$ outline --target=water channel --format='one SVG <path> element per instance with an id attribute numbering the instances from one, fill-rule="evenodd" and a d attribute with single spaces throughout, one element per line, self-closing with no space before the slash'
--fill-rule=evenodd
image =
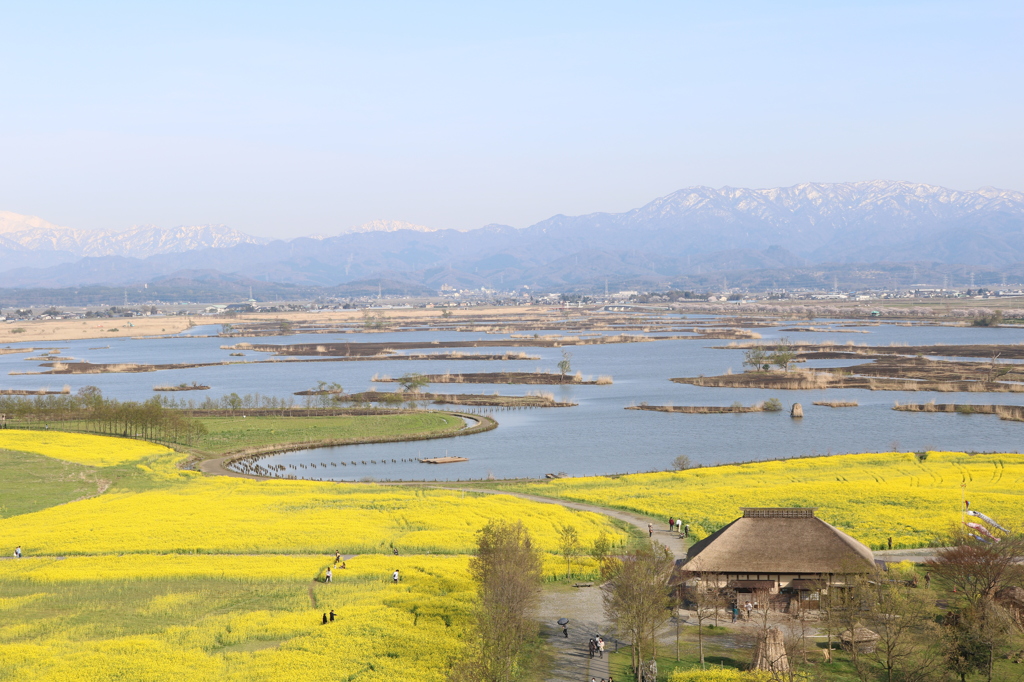
<path id="1" fill-rule="evenodd" d="M 554 393 L 558 400 L 578 403 L 577 407 L 509 410 L 474 408 L 495 418 L 501 426 L 487 433 L 429 441 L 348 446 L 285 453 L 262 460 L 262 464 L 284 464 L 375 461 L 388 463 L 317 468 L 305 476 L 336 480 L 410 480 L 535 477 L 558 472 L 582 475 L 662 470 L 680 453 L 695 463 L 710 464 L 834 453 L 926 449 L 1018 452 L 1024 433 L 1024 423 L 1003 421 L 992 415 L 907 413 L 892 410 L 893 401 L 1024 405 L 1024 394 L 944 393 L 836 389 L 803 391 L 708 388 L 672 383 L 668 378 L 742 371 L 743 350 L 711 348 L 729 341 L 669 340 L 651 342 L 570 347 L 573 369 L 590 376 L 612 375 L 613 385 L 533 386 L 442 384 L 425 389 L 440 392 L 521 394 L 535 389 Z M 43 369 L 26 354 L 0 355 L 0 388 L 26 389 L 97 386 L 109 397 L 137 400 L 152 398 L 154 385 L 198 382 L 212 387 L 209 391 L 169 394 L 181 398 L 257 393 L 287 398 L 321 380 L 341 383 L 347 391 L 393 390 L 394 384 L 371 384 L 373 374 L 555 370 L 561 348 L 509 348 L 541 359 L 497 361 L 443 360 L 241 364 L 129 374 L 56 375 L 9 375 Z M 211 324 L 172 338 L 91 340 L 13 345 L 60 349 L 60 355 L 97 363 L 173 363 L 268 359 L 268 354 L 248 351 L 242 359 L 220 346 L 243 342 L 294 344 L 328 342 L 501 339 L 502 335 L 447 332 L 294 335 L 270 338 L 216 338 L 219 327 Z M 830 341 L 872 345 L 1024 343 L 1024 329 L 886 325 L 843 328 L 824 333 L 781 332 L 778 328 L 758 329 L 766 343 L 781 337 L 815 343 Z M 785 412 L 711 415 L 671 414 L 623 409 L 636 403 L 690 405 L 752 404 L 776 396 L 787 408 Z M 447 455 L 469 458 L 459 464 L 429 465 L 407 460 Z M 811 405 L 814 400 L 856 400 L 860 407 L 836 409 Z M 794 402 L 803 403 L 805 418 L 790 419 L 787 409 Z M 851 364 L 826 359 L 805 363 L 804 367 Z"/>

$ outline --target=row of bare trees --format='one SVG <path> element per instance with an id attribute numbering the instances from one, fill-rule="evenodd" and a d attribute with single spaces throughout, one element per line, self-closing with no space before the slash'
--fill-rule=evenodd
<path id="1" fill-rule="evenodd" d="M 17 422 L 21 428 L 71 428 L 84 431 L 182 444 L 192 444 L 206 433 L 205 425 L 175 409 L 169 408 L 159 396 L 143 402 L 127 401 L 105 398 L 98 387 L 86 386 L 73 395 L 58 395 L 27 397 L 0 397 L 0 414 L 5 414 L 7 423 Z"/>

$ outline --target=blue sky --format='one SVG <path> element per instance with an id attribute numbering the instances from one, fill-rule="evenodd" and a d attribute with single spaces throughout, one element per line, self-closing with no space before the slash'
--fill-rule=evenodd
<path id="1" fill-rule="evenodd" d="M 466 230 L 494 221 L 522 227 L 553 215 L 626 210 L 687 185 L 771 186 L 884 178 L 925 182 L 965 189 L 991 185 L 1024 191 L 1024 40 L 1024 4 L 1017 2 L 678 2 L 446 3 L 2 2 L 0 60 L 0 209 L 32 214 L 60 224 L 84 228 L 220 223 L 263 236 L 329 235 L 377 217 Z"/>

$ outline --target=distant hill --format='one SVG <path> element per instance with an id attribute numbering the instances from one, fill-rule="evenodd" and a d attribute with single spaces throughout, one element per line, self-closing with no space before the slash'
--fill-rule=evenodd
<path id="1" fill-rule="evenodd" d="M 107 285 L 141 283 L 182 270 L 209 270 L 266 283 L 329 287 L 381 279 L 435 290 L 442 286 L 505 288 L 526 284 L 538 288 L 591 290 L 623 285 L 651 287 L 704 281 L 712 273 L 812 271 L 826 263 L 852 273 L 852 264 L 929 263 L 912 272 L 941 272 L 931 266 L 959 264 L 977 269 L 1019 271 L 1024 260 L 1024 193 L 988 188 L 969 192 L 910 182 L 872 181 L 848 183 L 807 183 L 785 188 L 762 189 L 690 187 L 626 212 L 553 217 L 524 229 L 494 224 L 466 232 L 430 228 L 394 221 L 375 221 L 340 235 L 265 242 L 224 227 L 159 228 L 141 227 L 118 233 L 88 233 L 54 226 L 37 218 L 0 213 L 0 287 Z M 44 251 L 61 260 L 43 268 L 38 255 Z"/>
<path id="2" fill-rule="evenodd" d="M 150 225 L 135 226 L 123 231 L 103 230 L 81 230 L 55 225 L 35 216 L 26 216 L 8 212 L 0 212 L 0 247 L 29 252 L 46 252 L 54 254 L 59 262 L 65 262 L 65 258 L 119 256 L 142 258 L 161 253 L 180 253 L 205 248 L 225 248 L 243 244 L 262 244 L 268 241 L 219 225 L 185 226 L 162 228 Z"/>

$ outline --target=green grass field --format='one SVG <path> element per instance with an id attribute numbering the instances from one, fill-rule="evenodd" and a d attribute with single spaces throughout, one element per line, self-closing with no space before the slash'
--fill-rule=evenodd
<path id="1" fill-rule="evenodd" d="M 99 482 L 94 468 L 28 453 L 0 450 L 0 518 L 29 513 L 98 493 Z"/>
<path id="2" fill-rule="evenodd" d="M 461 429 L 465 424 L 461 418 L 435 412 L 415 412 L 375 415 L 307 417 L 217 417 L 199 418 L 209 433 L 194 444 L 193 449 L 212 455 L 220 455 L 241 451 L 278 445 L 327 441 L 338 442 L 370 442 L 437 434 Z"/>

